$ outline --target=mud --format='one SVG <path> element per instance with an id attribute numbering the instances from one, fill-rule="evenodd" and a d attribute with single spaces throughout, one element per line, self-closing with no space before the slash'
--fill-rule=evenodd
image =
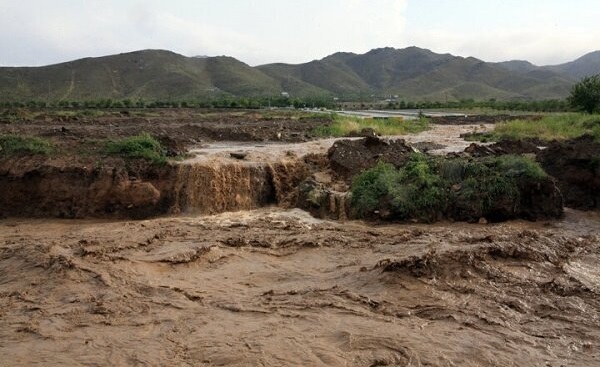
<path id="1" fill-rule="evenodd" d="M 366 226 L 358 222 L 335 223 L 316 220 L 301 211 L 264 210 L 222 214 L 217 216 L 169 218 L 131 222 L 1 220 L 0 224 L 0 351 L 3 363 L 14 365 L 191 365 L 406 366 L 504 366 L 508 365 L 597 366 L 600 356 L 600 276 L 599 269 L 600 217 L 569 210 L 564 221 L 541 223 L 515 222 L 490 226 L 449 224 L 423 225 Z"/>
<path id="2" fill-rule="evenodd" d="M 507 139 L 488 145 L 484 145 L 473 143 L 463 151 L 473 157 L 479 157 L 494 156 L 510 154 L 514 155 L 529 154 L 536 154 L 540 152 L 540 148 L 536 145 L 528 141 L 520 140 L 505 140 Z"/>
<path id="3" fill-rule="evenodd" d="M 551 143 L 548 148 L 540 152 L 537 158 L 544 170 L 557 179 L 559 187 L 565 199 L 565 206 L 586 210 L 600 210 L 600 143 L 595 142 L 592 136 L 582 136 L 584 137 L 564 142 L 555 141 Z"/>
<path id="4" fill-rule="evenodd" d="M 30 135 L 47 137 L 62 143 L 67 147 L 83 140 L 114 138 L 136 135 L 145 132 L 157 137 L 171 147 L 179 148 L 204 142 L 219 141 L 274 141 L 297 142 L 313 139 L 311 132 L 314 127 L 330 123 L 328 118 L 310 117 L 299 117 L 289 111 L 272 112 L 273 116 L 249 110 L 234 111 L 166 109 L 164 110 L 150 110 L 132 111 L 125 114 L 117 111 L 104 111 L 104 115 L 96 117 L 83 115 L 59 116 L 52 112 L 38 114 L 35 118 L 18 117 L 15 121 L 9 123 L 0 116 L 0 133 Z"/>
<path id="5" fill-rule="evenodd" d="M 331 168 L 337 176 L 347 181 L 363 171 L 374 166 L 379 161 L 391 164 L 397 167 L 403 166 L 408 160 L 411 153 L 416 151 L 413 147 L 409 145 L 402 139 L 384 139 L 373 136 L 356 140 L 337 140 L 328 151 L 328 156 Z"/>

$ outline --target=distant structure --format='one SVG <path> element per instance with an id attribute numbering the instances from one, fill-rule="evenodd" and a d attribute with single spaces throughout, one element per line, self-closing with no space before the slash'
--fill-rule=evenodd
<path id="1" fill-rule="evenodd" d="M 281 91 L 281 96 L 284 97 L 289 98 L 289 96 L 290 96 L 288 92 L 283 91 L 282 93 Z"/>

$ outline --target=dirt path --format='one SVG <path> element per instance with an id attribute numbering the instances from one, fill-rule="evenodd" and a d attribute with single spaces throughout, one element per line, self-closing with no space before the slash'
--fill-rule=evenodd
<path id="1" fill-rule="evenodd" d="M 170 218 L 132 222 L 2 220 L 0 228 L 0 365 L 146 365 L 381 366 L 582 365 L 595 366 L 600 360 L 600 217 L 569 210 L 563 221 L 544 223 L 514 222 L 490 226 L 456 224 L 367 226 L 357 222 L 340 223 L 319 221 L 298 210 L 266 209 L 213 216 Z"/>

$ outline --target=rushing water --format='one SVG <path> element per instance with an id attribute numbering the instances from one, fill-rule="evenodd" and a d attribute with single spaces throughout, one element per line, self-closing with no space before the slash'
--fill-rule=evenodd
<path id="1" fill-rule="evenodd" d="M 494 225 L 441 224 L 368 226 L 358 222 L 332 222 L 317 220 L 298 210 L 263 209 L 212 216 L 171 218 L 132 222 L 5 220 L 0 223 L 0 351 L 3 365 L 234 365 L 363 366 L 386 365 L 420 366 L 597 365 L 600 357 L 600 273 L 600 221 L 598 216 L 568 210 L 565 220 L 539 223 L 517 221 Z"/>

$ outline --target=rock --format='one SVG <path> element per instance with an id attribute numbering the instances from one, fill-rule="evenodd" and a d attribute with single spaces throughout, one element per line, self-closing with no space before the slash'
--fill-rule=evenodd
<path id="1" fill-rule="evenodd" d="M 236 159 L 241 160 L 245 159 L 248 154 L 247 152 L 231 152 L 230 155 L 231 157 Z"/>
<path id="2" fill-rule="evenodd" d="M 478 223 L 481 224 L 488 224 L 488 220 L 484 217 L 480 217 Z"/>
<path id="3" fill-rule="evenodd" d="M 363 128 L 360 132 L 354 131 L 351 132 L 347 135 L 350 137 L 376 137 L 378 136 L 374 129 L 370 128 Z"/>

